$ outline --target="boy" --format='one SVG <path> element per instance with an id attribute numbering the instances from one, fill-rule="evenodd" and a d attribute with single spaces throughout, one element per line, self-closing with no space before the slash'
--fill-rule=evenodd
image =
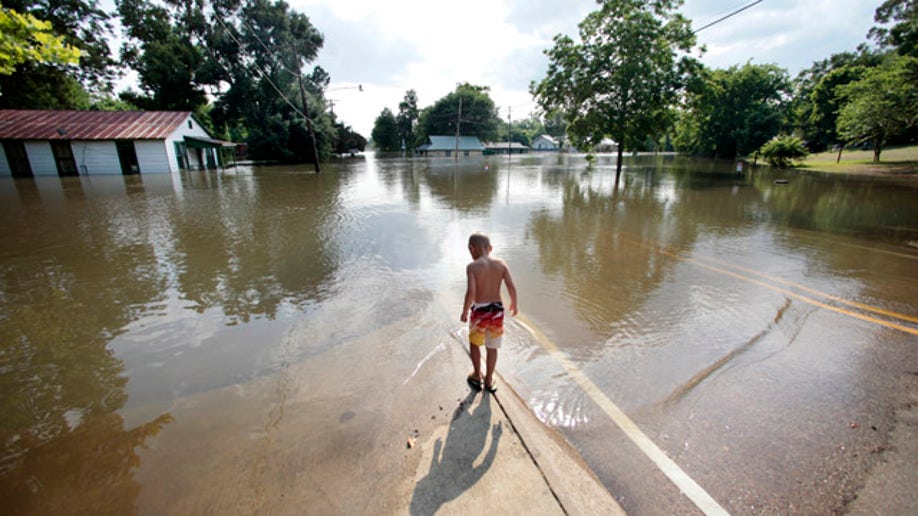
<path id="1" fill-rule="evenodd" d="M 492 393 L 496 391 L 493 375 L 503 332 L 503 321 L 504 311 L 500 294 L 501 282 L 505 283 L 510 296 L 509 313 L 514 316 L 517 314 L 517 293 L 508 266 L 503 260 L 490 257 L 492 248 L 488 237 L 481 233 L 474 233 L 469 237 L 468 248 L 473 260 L 467 267 L 467 288 L 461 318 L 462 323 L 469 320 L 469 311 L 471 307 L 471 317 L 469 324 L 470 353 L 474 371 L 468 376 L 468 384 L 479 390 L 482 385 L 480 361 L 480 346 L 485 345 L 487 350 L 486 363 L 486 375 L 483 380 L 485 389 Z"/>

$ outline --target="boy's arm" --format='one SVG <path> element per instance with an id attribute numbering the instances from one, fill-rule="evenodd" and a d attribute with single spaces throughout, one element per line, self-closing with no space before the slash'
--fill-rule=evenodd
<path id="1" fill-rule="evenodd" d="M 467 290 L 465 295 L 462 313 L 460 319 L 463 322 L 467 322 L 469 310 L 475 298 L 476 292 L 476 283 L 471 264 L 466 269 L 467 277 Z"/>
<path id="2" fill-rule="evenodd" d="M 518 311 L 517 302 L 517 293 L 516 288 L 511 275 L 509 267 L 505 266 L 505 270 L 503 278 L 510 296 L 511 302 L 509 309 L 511 315 L 513 316 L 517 315 Z"/>

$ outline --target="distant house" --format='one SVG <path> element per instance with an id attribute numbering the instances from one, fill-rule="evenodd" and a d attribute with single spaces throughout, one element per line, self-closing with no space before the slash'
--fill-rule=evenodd
<path id="1" fill-rule="evenodd" d="M 497 154 L 521 154 L 528 153 L 530 148 L 518 142 L 488 142 L 484 144 L 484 155 Z"/>
<path id="2" fill-rule="evenodd" d="M 235 144 L 215 139 L 189 112 L 139 111 L 118 112 L 108 111 L 0 110 L 0 175 L 13 177 L 167 173 L 187 169 L 223 168 L 226 148 L 230 157 Z"/>
<path id="3" fill-rule="evenodd" d="M 595 146 L 592 150 L 595 152 L 605 153 L 608 152 L 617 152 L 618 148 L 618 143 L 611 139 L 607 138 L 603 138 L 600 143 Z"/>
<path id="4" fill-rule="evenodd" d="M 532 149 L 536 151 L 555 151 L 559 150 L 559 146 L 558 141 L 554 138 L 548 135 L 540 135 L 533 139 L 532 144 Z"/>
<path id="5" fill-rule="evenodd" d="M 429 136 L 429 143 L 416 148 L 414 153 L 418 156 L 427 157 L 454 157 L 458 147 L 458 156 L 467 157 L 482 156 L 485 148 L 478 138 L 474 136 L 459 136 L 457 142 L 457 137 L 453 136 Z"/>

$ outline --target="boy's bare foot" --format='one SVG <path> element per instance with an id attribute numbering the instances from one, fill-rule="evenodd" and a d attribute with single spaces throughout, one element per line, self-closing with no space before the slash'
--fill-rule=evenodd
<path id="1" fill-rule="evenodd" d="M 484 387 L 488 392 L 493 394 L 497 391 L 497 387 L 496 382 L 492 381 L 494 380 L 489 381 L 485 380 Z"/>
<path id="2" fill-rule="evenodd" d="M 468 375 L 467 379 L 467 383 L 474 389 L 478 391 L 482 390 L 482 379 L 480 374 L 477 375 L 473 372 Z"/>

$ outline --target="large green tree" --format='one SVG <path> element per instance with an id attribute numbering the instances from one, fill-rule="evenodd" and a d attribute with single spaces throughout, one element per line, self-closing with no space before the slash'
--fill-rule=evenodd
<path id="1" fill-rule="evenodd" d="M 918 3 L 914 0 L 886 0 L 875 11 L 875 21 L 881 25 L 871 29 L 868 35 L 883 47 L 893 49 L 901 55 L 906 56 L 918 57 Z"/>
<path id="2" fill-rule="evenodd" d="M 619 143 L 616 179 L 620 176 L 623 149 L 635 147 L 649 136 L 662 137 L 672 124 L 671 108 L 676 102 L 688 74 L 698 66 L 698 62 L 687 54 L 696 42 L 689 21 L 674 10 L 683 4 L 681 0 L 600 0 L 599 9 L 589 14 L 579 25 L 579 43 L 566 35 L 556 35 L 553 48 L 546 51 L 549 61 L 546 78 L 530 87 L 538 103 L 545 112 L 561 112 L 568 123 L 567 132 L 574 144 L 580 147 L 593 147 L 606 137 L 610 137 Z"/>
<path id="3" fill-rule="evenodd" d="M 336 136 L 334 148 L 335 152 L 342 155 L 351 153 L 355 151 L 362 151 L 366 148 L 367 141 L 364 137 L 355 131 L 349 126 L 336 120 L 334 124 L 336 131 Z"/>
<path id="4" fill-rule="evenodd" d="M 418 145 L 425 144 L 430 135 L 455 135 L 458 127 L 460 135 L 476 136 L 483 141 L 493 141 L 498 138 L 500 123 L 496 106 L 488 93 L 490 88 L 463 83 L 457 86 L 456 90 L 438 100 L 431 106 L 423 110 L 420 115 L 416 131 L 416 141 Z"/>
<path id="5" fill-rule="evenodd" d="M 375 121 L 371 136 L 375 147 L 379 150 L 385 152 L 394 152 L 400 150 L 400 140 L 398 124 L 396 117 L 389 108 L 384 108 Z"/>
<path id="6" fill-rule="evenodd" d="M 695 83 L 686 96 L 683 110 L 677 125 L 675 145 L 680 152 L 724 158 L 730 158 L 751 153 L 784 129 L 786 118 L 786 104 L 790 96 L 790 82 L 786 71 L 772 64 L 758 66 L 748 63 L 741 67 L 734 66 L 724 70 L 718 69 L 705 73 L 703 80 Z"/>
<path id="7" fill-rule="evenodd" d="M 53 34 L 50 22 L 40 20 L 29 14 L 21 14 L 11 9 L 4 8 L 0 4 L 0 75 L 8 75 L 13 73 L 17 67 L 27 62 L 46 63 L 53 63 L 65 65 L 78 63 L 80 51 L 64 41 L 63 37 Z"/>
<path id="8" fill-rule="evenodd" d="M 879 161 L 882 149 L 892 137 L 898 136 L 918 124 L 918 58 L 906 56 L 898 57 L 891 56 L 883 65 L 867 70 L 861 79 L 837 88 L 842 104 L 837 122 L 837 130 L 841 139 L 848 143 L 871 143 L 874 150 L 874 162 Z"/>
<path id="9" fill-rule="evenodd" d="M 826 59 L 816 62 L 809 68 L 800 72 L 794 81 L 794 94 L 791 111 L 794 119 L 794 127 L 806 142 L 810 150 L 816 152 L 827 149 L 837 142 L 836 123 L 839 108 L 835 87 L 860 79 L 867 68 L 878 65 L 882 59 L 881 55 L 862 46 L 857 52 L 846 52 L 835 54 Z"/>
<path id="10" fill-rule="evenodd" d="M 159 110 L 186 110 L 199 111 L 208 103 L 199 70 L 205 65 L 206 34 L 208 29 L 201 0 L 170 0 L 160 3 L 149 0 L 117 0 L 116 4 L 127 39 L 121 50 L 122 61 L 138 72 L 141 93 L 129 92 L 122 94 L 123 98 L 144 109 Z"/>
<path id="11" fill-rule="evenodd" d="M 214 3 L 214 24 L 209 35 L 209 60 L 200 71 L 220 95 L 209 115 L 218 131 L 234 139 L 245 138 L 252 158 L 297 162 L 311 162 L 329 157 L 338 133 L 326 111 L 324 91 L 331 78 L 318 66 L 309 71 L 307 65 L 315 60 L 325 39 L 304 14 L 292 11 L 283 0 L 247 0 L 243 5 Z M 310 124 L 316 137 L 318 156 L 313 152 L 308 128 Z"/>
<path id="12" fill-rule="evenodd" d="M 406 91 L 403 101 L 399 103 L 399 112 L 396 117 L 398 128 L 399 141 L 410 151 L 414 146 L 415 134 L 415 125 L 419 117 L 419 113 L 417 95 L 414 89 Z"/>
<path id="13" fill-rule="evenodd" d="M 97 0 L 4 0 L 3 7 L 51 23 L 50 32 L 63 38 L 63 43 L 79 50 L 80 56 L 79 66 L 64 65 L 52 62 L 29 61 L 17 67 L 11 75 L 0 75 L 0 108 L 65 109 L 84 109 L 90 106 L 92 96 L 104 96 L 112 91 L 116 71 L 108 44 L 108 40 L 112 32 L 109 14 L 99 7 Z"/>

